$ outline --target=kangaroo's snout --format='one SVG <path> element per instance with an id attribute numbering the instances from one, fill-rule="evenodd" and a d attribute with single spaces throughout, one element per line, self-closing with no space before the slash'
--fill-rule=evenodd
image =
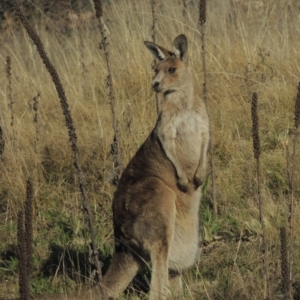
<path id="1" fill-rule="evenodd" d="M 160 83 L 158 81 L 154 81 L 152 84 L 152 89 L 157 92 L 161 91 L 160 90 Z"/>

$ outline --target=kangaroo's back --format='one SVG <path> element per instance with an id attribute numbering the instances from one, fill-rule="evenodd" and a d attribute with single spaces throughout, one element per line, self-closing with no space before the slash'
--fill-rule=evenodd
<path id="1" fill-rule="evenodd" d="M 113 199 L 113 213 L 115 244 L 115 253 L 110 267 L 103 280 L 104 298 L 117 297 L 127 286 L 135 274 L 145 266 L 145 262 L 151 261 L 152 275 L 150 290 L 150 300 L 167 299 L 171 291 L 180 293 L 181 281 L 180 271 L 194 264 L 198 250 L 199 238 L 198 228 L 199 224 L 198 215 L 201 193 L 201 187 L 206 171 L 206 158 L 209 136 L 208 119 L 204 103 L 195 91 L 192 74 L 188 66 L 186 55 L 187 51 L 187 39 L 183 34 L 174 39 L 174 52 L 168 50 L 151 42 L 144 42 L 156 59 L 155 68 L 155 75 L 152 86 L 155 91 L 163 94 L 160 112 L 155 126 L 151 133 L 133 157 L 125 169 L 122 175 Z"/>

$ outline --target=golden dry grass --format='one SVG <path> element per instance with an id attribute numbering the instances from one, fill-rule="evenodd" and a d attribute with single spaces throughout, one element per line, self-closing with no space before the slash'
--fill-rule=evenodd
<path id="1" fill-rule="evenodd" d="M 251 94 L 257 91 L 261 143 L 262 193 L 269 251 L 270 284 L 275 299 L 282 295 L 281 284 L 279 228 L 287 221 L 288 201 L 288 185 L 286 173 L 286 142 L 291 150 L 294 121 L 294 104 L 300 72 L 299 57 L 299 6 L 297 1 L 215 1 L 209 1 L 207 20 L 207 54 L 208 86 L 217 178 L 216 183 L 219 214 L 217 220 L 212 216 L 209 187 L 205 192 L 201 210 L 204 245 L 200 260 L 194 268 L 184 273 L 186 299 L 263 299 L 264 291 L 262 253 L 259 219 L 255 162 L 253 155 L 251 128 Z M 32 177 L 35 185 L 34 214 L 34 263 L 33 290 L 37 293 L 68 293 L 79 285 L 63 273 L 63 255 L 73 252 L 82 255 L 89 240 L 81 210 L 81 198 L 78 192 L 67 130 L 54 86 L 34 46 L 22 29 L 2 38 L 0 52 L 2 65 L 1 82 L 0 123 L 6 142 L 4 153 L 0 159 L 0 237 L 0 297 L 16 297 L 17 270 L 15 261 L 17 212 L 25 199 L 26 179 Z M 90 202 L 96 217 L 97 243 L 103 256 L 109 258 L 113 250 L 111 202 L 114 189 L 108 181 L 113 167 L 110 145 L 112 141 L 112 123 L 106 84 L 106 68 L 102 51 L 99 49 L 100 33 L 93 20 L 90 26 L 75 27 L 69 35 L 46 31 L 43 27 L 37 28 L 46 50 L 62 81 L 77 131 L 81 163 L 85 174 Z M 118 117 L 120 124 L 125 163 L 127 163 L 154 126 L 156 116 L 155 97 L 150 88 L 152 72 L 151 67 L 152 58 L 142 42 L 151 39 L 151 9 L 149 1 L 119 1 L 104 4 L 104 20 L 107 28 Z M 157 43 L 170 46 L 174 36 L 184 32 L 189 40 L 189 52 L 190 64 L 200 88 L 203 81 L 200 38 L 197 20 L 197 5 L 190 1 L 185 12 L 181 2 L 169 0 L 157 5 Z M 294 270 L 295 291 L 299 298 L 300 272 L 299 240 L 300 226 L 295 221 Z M 14 125 L 10 126 L 9 89 L 5 67 L 7 54 L 11 57 Z M 296 158 L 295 220 L 299 219 L 299 159 Z M 34 123 L 33 98 L 40 92 L 38 116 L 38 124 Z M 54 253 L 60 267 L 50 267 Z M 36 126 L 38 126 L 37 153 L 35 149 Z M 137 299 L 137 294 L 131 293 L 125 299 Z M 70 299 L 74 296 L 63 296 Z"/>

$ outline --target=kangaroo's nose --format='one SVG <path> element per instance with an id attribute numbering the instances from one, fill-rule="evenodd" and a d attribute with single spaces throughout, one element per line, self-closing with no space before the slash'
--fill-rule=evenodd
<path id="1" fill-rule="evenodd" d="M 153 90 L 158 91 L 159 89 L 159 83 L 160 82 L 157 81 L 153 82 L 152 87 Z"/>

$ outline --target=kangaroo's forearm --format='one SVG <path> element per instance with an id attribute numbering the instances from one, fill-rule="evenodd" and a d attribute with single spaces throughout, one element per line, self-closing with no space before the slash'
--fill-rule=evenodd
<path id="1" fill-rule="evenodd" d="M 167 157 L 173 165 L 176 171 L 177 176 L 180 178 L 185 175 L 181 167 L 180 163 L 176 154 L 176 148 L 174 140 L 172 138 L 172 142 L 171 140 L 165 141 L 167 140 L 160 139 L 161 144 L 165 153 Z"/>

